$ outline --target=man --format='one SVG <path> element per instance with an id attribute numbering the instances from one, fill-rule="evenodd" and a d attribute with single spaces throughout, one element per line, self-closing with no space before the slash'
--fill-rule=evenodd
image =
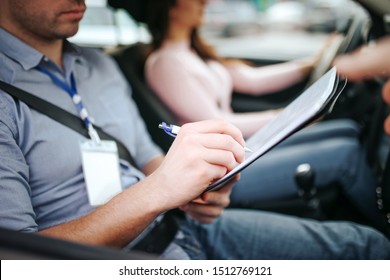
<path id="1" fill-rule="evenodd" d="M 0 80 L 12 84 L 46 100 L 82 118 L 91 135 L 91 140 L 87 142 L 83 136 L 51 119 L 0 90 L 0 173 L 1 181 L 0 204 L 0 226 L 19 231 L 34 232 L 78 242 L 122 248 L 138 247 L 160 227 L 161 214 L 178 206 L 188 215 L 173 241 L 162 253 L 161 258 L 223 259 L 374 258 L 389 258 L 390 244 L 386 238 L 374 230 L 347 223 L 321 223 L 252 211 L 223 210 L 229 203 L 230 186 L 201 195 L 209 183 L 222 176 L 244 158 L 244 140 L 236 128 L 220 120 L 207 121 L 183 126 L 165 158 L 151 141 L 129 95 L 130 89 L 112 61 L 97 51 L 76 47 L 65 40 L 76 33 L 86 8 L 83 0 L 0 0 Z M 99 126 L 122 142 L 131 153 L 139 170 L 126 161 L 121 160 L 120 180 L 123 190 L 98 207 L 90 204 L 94 185 L 87 181 L 103 174 L 114 178 L 116 174 L 108 169 L 88 174 L 88 167 L 95 165 L 84 156 L 85 143 L 99 149 L 100 141 L 94 130 L 93 126 Z"/>

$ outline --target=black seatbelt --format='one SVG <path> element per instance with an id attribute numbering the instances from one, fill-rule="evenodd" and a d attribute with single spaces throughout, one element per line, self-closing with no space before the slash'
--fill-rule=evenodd
<path id="1" fill-rule="evenodd" d="M 88 132 L 82 120 L 78 117 L 72 114 L 57 106 L 46 101 L 10 84 L 0 81 L 0 88 L 15 98 L 19 99 L 28 105 L 32 108 L 46 115 L 56 121 L 74 130 L 82 135 L 87 138 L 89 138 Z M 95 130 L 97 131 L 101 139 L 115 141 L 117 144 L 119 157 L 124 160 L 125 160 L 134 166 L 137 167 L 136 163 L 128 150 L 120 141 L 116 139 L 112 136 L 106 133 L 100 128 L 94 125 Z"/>

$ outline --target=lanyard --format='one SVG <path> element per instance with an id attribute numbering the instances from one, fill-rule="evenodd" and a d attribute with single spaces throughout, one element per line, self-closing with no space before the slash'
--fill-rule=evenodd
<path id="1" fill-rule="evenodd" d="M 88 131 L 90 137 L 95 143 L 100 143 L 100 138 L 97 132 L 94 128 L 91 122 L 87 111 L 83 104 L 81 97 L 77 92 L 76 84 L 75 79 L 73 73 L 71 75 L 71 83 L 70 85 L 61 80 L 51 72 L 39 66 L 36 67 L 37 70 L 51 78 L 52 81 L 59 87 L 68 93 L 77 109 L 80 117 L 83 121 Z"/>

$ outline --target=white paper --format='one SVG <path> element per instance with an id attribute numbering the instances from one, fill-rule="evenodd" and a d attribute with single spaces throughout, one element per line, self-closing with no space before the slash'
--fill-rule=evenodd
<path id="1" fill-rule="evenodd" d="M 244 161 L 216 182 L 212 184 L 208 187 L 207 191 L 220 186 L 226 182 L 276 145 L 301 128 L 320 113 L 331 100 L 334 93 L 336 78 L 337 78 L 335 66 L 314 83 L 297 98 L 287 106 L 284 110 L 279 113 L 277 117 L 262 128 L 246 141 L 246 146 L 254 151 Z"/>

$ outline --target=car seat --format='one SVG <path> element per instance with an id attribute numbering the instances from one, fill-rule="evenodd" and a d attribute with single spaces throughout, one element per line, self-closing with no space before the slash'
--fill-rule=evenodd
<path id="1" fill-rule="evenodd" d="M 50 259 L 65 260 L 83 260 L 81 259 L 90 260 L 135 260 L 140 259 L 142 260 L 157 259 L 155 255 L 132 251 L 130 252 L 125 252 L 105 247 L 91 246 L 53 238 L 35 233 L 23 233 L 12 230 L 0 228 L 0 260 L 15 260 L 38 259 L 42 259 L 46 260 Z"/>
<path id="2" fill-rule="evenodd" d="M 176 118 L 147 84 L 144 77 L 144 65 L 148 48 L 148 44 L 140 42 L 121 48 L 120 48 L 110 53 L 118 64 L 124 75 L 129 82 L 132 88 L 132 96 L 135 101 L 144 120 L 147 128 L 153 140 L 166 152 L 172 143 L 173 139 L 164 133 L 158 126 L 162 122 L 174 124 L 177 123 Z"/>

